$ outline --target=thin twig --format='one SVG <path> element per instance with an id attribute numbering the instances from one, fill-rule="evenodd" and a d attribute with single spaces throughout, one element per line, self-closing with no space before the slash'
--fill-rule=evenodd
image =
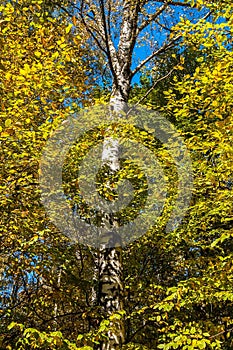
<path id="1" fill-rule="evenodd" d="M 155 81 L 151 87 L 139 101 L 135 104 L 133 108 L 134 108 L 140 104 L 141 102 L 145 100 L 147 96 L 151 93 L 158 83 L 164 80 L 172 74 L 172 72 L 176 69 L 174 68 L 171 70 L 164 76 Z M 128 112 L 128 114 L 132 111 L 132 107 Z"/>
<path id="2" fill-rule="evenodd" d="M 227 329 L 216 334 L 209 337 L 209 339 L 216 338 L 218 336 L 223 334 L 227 332 L 231 332 L 233 329 L 233 327 L 229 329 Z"/>
<path id="3" fill-rule="evenodd" d="M 182 37 L 181 33 L 180 35 L 178 35 L 172 40 L 168 43 L 166 43 L 161 47 L 157 50 L 155 51 L 145 59 L 133 70 L 131 74 L 131 78 L 138 72 L 151 60 L 156 56 L 162 53 L 163 53 L 173 46 L 174 46 L 177 41 Z M 213 9 L 206 14 L 206 15 L 202 17 L 199 21 L 207 19 L 213 12 Z"/>
<path id="4" fill-rule="evenodd" d="M 108 61 L 109 61 L 110 70 L 111 70 L 116 87 L 120 89 L 120 85 L 119 87 L 117 76 L 114 67 L 112 59 L 113 59 L 112 54 L 110 50 L 109 43 L 109 39 L 110 41 L 108 34 L 107 24 L 105 12 L 104 4 L 103 0 L 99 0 L 101 13 L 102 20 L 102 24 L 104 29 L 105 41 L 106 48 Z"/>
<path id="5" fill-rule="evenodd" d="M 144 29 L 160 15 L 168 6 L 167 2 L 166 4 L 162 5 L 155 13 L 156 14 L 151 15 L 150 18 L 147 19 L 143 21 L 141 25 L 139 26 L 137 31 L 137 35 Z"/>
<path id="6" fill-rule="evenodd" d="M 157 50 L 152 53 L 152 54 L 142 61 L 141 62 L 132 72 L 131 74 L 132 78 L 137 72 L 141 70 L 142 67 L 156 56 L 162 53 L 163 53 L 173 46 L 177 40 L 181 38 L 181 35 L 177 35 L 173 40 L 166 44 L 165 44 Z"/>

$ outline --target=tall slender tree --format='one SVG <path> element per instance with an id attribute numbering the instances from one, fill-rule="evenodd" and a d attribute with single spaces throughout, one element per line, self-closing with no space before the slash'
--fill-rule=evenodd
<path id="1" fill-rule="evenodd" d="M 112 82 L 110 98 L 110 112 L 113 117 L 127 112 L 130 89 L 133 78 L 153 61 L 159 60 L 161 55 L 178 44 L 181 35 L 173 32 L 172 26 L 176 24 L 181 14 L 187 17 L 191 17 L 195 7 L 196 11 L 195 20 L 202 17 L 208 18 L 211 12 L 207 10 L 199 14 L 198 10 L 202 9 L 203 3 L 198 1 L 194 3 L 187 1 L 163 1 L 141 0 L 83 0 L 79 1 L 69 1 L 65 4 L 60 3 L 60 7 L 74 18 L 79 17 L 97 48 L 102 52 L 112 76 Z M 123 310 L 123 291 L 121 253 L 121 238 L 116 236 L 114 228 L 119 225 L 118 219 L 108 216 L 103 219 L 103 224 L 109 227 L 108 234 L 100 244 L 97 264 L 99 264 L 99 292 L 98 299 L 107 317 Z M 110 175 L 114 174 L 119 168 L 119 144 L 117 140 L 110 138 L 104 140 L 102 158 L 103 164 L 108 166 Z M 107 340 L 102 345 L 101 350 L 119 349 L 125 341 L 124 326 L 122 319 L 116 319 L 111 322 Z M 134 56 L 137 49 L 141 45 L 145 47 L 144 58 L 136 62 Z M 171 72 L 166 72 L 165 76 L 159 78 L 160 81 L 169 76 Z M 154 34 L 148 38 L 148 31 Z"/>

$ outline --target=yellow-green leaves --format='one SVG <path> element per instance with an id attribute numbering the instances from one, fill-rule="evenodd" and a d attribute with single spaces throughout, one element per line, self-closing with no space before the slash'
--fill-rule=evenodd
<path id="1" fill-rule="evenodd" d="M 12 122 L 12 120 L 10 119 L 6 119 L 5 122 L 5 126 L 6 128 L 10 126 Z"/>
<path id="2" fill-rule="evenodd" d="M 174 88 L 164 93 L 168 103 L 163 112 L 172 115 L 186 139 L 186 145 L 192 154 L 195 179 L 195 186 L 189 216 L 178 234 L 185 241 L 184 250 L 187 246 L 186 257 L 184 263 L 187 271 L 187 279 L 181 282 L 184 292 L 180 301 L 177 294 L 178 288 L 171 297 L 174 304 L 172 308 L 187 308 L 187 312 L 191 312 L 197 305 L 208 313 L 207 309 L 211 304 L 213 308 L 209 313 L 208 320 L 200 317 L 197 323 L 185 325 L 180 313 L 177 321 L 167 328 L 166 342 L 158 346 L 162 349 L 174 349 L 180 346 L 184 349 L 222 349 L 232 346 L 232 339 L 226 337 L 227 329 L 231 327 L 233 320 L 230 312 L 225 318 L 223 310 L 232 303 L 233 298 L 232 279 L 232 255 L 233 169 L 233 76 L 232 71 L 233 63 L 232 44 L 230 36 L 233 31 L 233 7 L 231 2 L 227 1 L 218 5 L 219 9 L 215 16 L 213 21 L 202 21 L 194 25 L 184 19 L 178 26 L 184 38 L 183 45 L 191 49 L 200 50 L 203 56 L 198 58 L 198 66 L 193 74 L 185 76 L 183 80 L 174 84 Z M 195 270 L 196 278 L 188 278 Z M 177 333 L 181 334 L 179 339 Z"/>
<path id="3" fill-rule="evenodd" d="M 65 31 L 67 35 L 71 30 L 71 29 L 73 26 L 74 25 L 70 23 L 66 28 Z"/>
<path id="4" fill-rule="evenodd" d="M 31 330 L 24 333 L 26 343 L 16 345 L 17 339 L 11 344 L 7 341 L 2 345 L 2 334 L 8 334 L 12 332 L 11 327 L 7 330 L 7 325 L 16 318 L 26 326 L 30 324 L 33 317 L 42 317 L 46 314 L 51 316 L 55 298 L 62 299 L 62 294 L 56 295 L 56 290 L 52 291 L 56 280 L 56 271 L 51 270 L 52 263 L 58 258 L 58 245 L 65 241 L 51 224 L 47 218 L 40 202 L 40 194 L 38 182 L 38 169 L 41 153 L 47 139 L 56 126 L 73 113 L 77 111 L 81 102 L 85 105 L 85 92 L 89 87 L 86 74 L 89 63 L 85 56 L 85 66 L 82 58 L 86 53 L 85 43 L 81 39 L 74 44 L 70 23 L 59 13 L 53 17 L 49 15 L 45 8 L 50 6 L 48 2 L 34 0 L 30 1 L 19 0 L 1 2 L 0 9 L 0 87 L 1 91 L 0 112 L 0 158 L 1 162 L 0 171 L 0 205 L 1 209 L 0 226 L 0 238 L 2 250 L 0 257 L 0 289 L 7 294 L 0 293 L 1 315 L 4 319 L 0 324 L 0 347 L 6 349 L 14 348 L 23 349 L 24 345 L 31 349 L 35 348 L 50 347 L 46 341 L 50 341 L 55 349 L 61 342 L 58 334 L 48 334 Z M 41 284 L 42 278 L 44 283 L 51 286 L 47 289 L 33 290 L 33 283 Z M 84 39 L 84 35 L 77 30 L 77 34 Z M 30 289 L 30 302 L 26 295 Z M 66 286 L 64 293 L 67 302 Z M 17 285 L 16 290 L 11 286 Z M 54 324 L 48 322 L 49 327 Z"/>

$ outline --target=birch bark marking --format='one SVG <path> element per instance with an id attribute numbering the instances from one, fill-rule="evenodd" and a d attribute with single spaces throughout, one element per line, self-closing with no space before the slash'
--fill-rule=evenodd
<path id="1" fill-rule="evenodd" d="M 123 295 L 124 291 L 122 279 L 122 258 L 121 237 L 115 232 L 115 228 L 118 226 L 118 222 L 114 218 L 108 215 L 106 224 L 109 229 L 108 233 L 102 240 L 100 244 L 100 272 L 99 279 L 100 291 L 99 301 L 106 315 L 110 316 L 115 313 L 123 310 Z M 106 350 L 121 349 L 125 339 L 124 322 L 122 319 L 115 319 L 109 323 L 111 329 L 108 333 L 108 339 L 102 346 L 101 350 Z M 107 164 L 112 174 L 119 169 L 119 144 L 118 140 L 111 138 L 105 140 L 103 145 L 102 160 L 103 164 Z M 113 88 L 110 105 L 110 112 L 113 119 L 115 113 L 119 114 L 127 109 L 126 98 L 122 95 L 122 91 L 128 91 L 128 86 L 120 83 L 124 81 L 124 77 L 118 75 L 119 81 L 121 89 Z"/>
<path id="2" fill-rule="evenodd" d="M 113 215 L 109 214 L 105 215 L 104 224 L 108 229 L 107 234 L 103 237 L 101 237 L 100 245 L 99 274 L 99 302 L 103 309 L 105 316 L 110 316 L 115 313 L 123 310 L 123 294 L 122 271 L 122 258 L 121 238 L 115 230 L 119 224 Z M 102 165 L 108 165 L 109 173 L 110 175 L 119 170 L 119 144 L 118 140 L 111 138 L 104 140 L 102 155 Z M 125 340 L 124 329 L 124 325 L 122 320 L 117 319 L 110 322 L 110 326 L 111 330 L 108 333 L 108 339 L 102 345 L 101 350 L 107 350 L 120 349 Z M 120 112 L 125 105 L 118 99 L 118 95 L 115 96 L 113 96 L 113 101 L 110 112 L 114 118 L 113 112 Z M 110 190 L 111 190 L 111 185 L 107 184 Z"/>

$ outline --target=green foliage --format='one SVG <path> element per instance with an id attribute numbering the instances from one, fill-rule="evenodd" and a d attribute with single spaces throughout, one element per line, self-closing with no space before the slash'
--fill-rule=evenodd
<path id="1" fill-rule="evenodd" d="M 0 65 L 1 113 L 0 129 L 1 153 L 0 190 L 1 218 L 1 242 L 0 269 L 1 303 L 0 348 L 5 349 L 58 349 L 89 350 L 98 348 L 111 329 L 111 320 L 124 318 L 127 337 L 122 349 L 128 350 L 169 349 L 213 349 L 230 350 L 233 346 L 233 288 L 232 245 L 233 226 L 232 209 L 233 189 L 232 105 L 233 97 L 232 56 L 233 10 L 231 0 L 219 2 L 211 1 L 205 5 L 214 10 L 211 20 L 204 20 L 194 25 L 184 17 L 174 31 L 182 34 L 182 40 L 177 50 L 168 51 L 170 58 L 163 56 L 161 71 L 154 70 L 153 75 L 147 73 L 141 87 L 135 87 L 132 91 L 132 101 L 139 101 L 157 78 L 175 64 L 177 68 L 169 82 L 158 86 L 146 103 L 148 107 L 161 108 L 162 113 L 173 121 L 184 138 L 193 161 L 194 187 L 190 209 L 181 226 L 174 232 L 166 233 L 164 229 L 172 206 L 171 202 L 156 225 L 145 235 L 124 249 L 123 258 L 125 292 L 124 297 L 124 313 L 111 315 L 107 320 L 99 307 L 92 302 L 92 294 L 99 287 L 93 278 L 95 249 L 72 244 L 50 223 L 39 201 L 38 176 L 38 164 L 41 151 L 52 131 L 71 113 L 75 114 L 86 101 L 83 97 L 89 89 L 88 78 L 84 73 L 88 64 L 85 35 L 73 18 L 73 26 L 64 15 L 55 17 L 51 7 L 46 15 L 45 2 L 29 1 L 7 2 L 1 5 L 1 61 Z M 73 176 L 78 168 L 78 163 L 95 143 L 103 139 L 102 129 L 94 130 L 71 149 L 64 167 L 64 189 L 78 202 L 77 187 Z M 177 175 L 168 152 L 151 139 L 149 131 L 129 130 L 121 126 L 117 133 L 132 137 L 154 151 L 168 177 L 173 180 L 169 190 L 169 198 L 175 198 Z M 120 177 L 135 181 L 136 201 L 141 202 L 146 195 L 146 185 L 141 170 L 125 162 Z M 103 179 L 104 174 L 99 173 L 98 191 L 111 201 L 116 194 L 107 192 Z M 100 102 L 105 102 L 109 96 L 100 96 Z M 199 7 L 203 7 L 203 1 L 196 1 Z"/>
<path id="2" fill-rule="evenodd" d="M 186 75 L 182 81 L 175 84 L 173 89 L 164 92 L 168 103 L 163 112 L 174 115 L 177 124 L 186 140 L 186 144 L 192 155 L 195 180 L 193 197 L 189 215 L 175 235 L 178 245 L 183 246 L 180 258 L 179 268 L 184 269 L 186 277 L 184 281 L 179 282 L 173 293 L 167 291 L 170 295 L 164 299 L 167 303 L 161 306 L 164 311 L 168 311 L 168 326 L 166 334 L 161 337 L 167 340 L 158 347 L 162 349 L 178 348 L 187 349 L 217 348 L 221 349 L 232 348 L 232 337 L 231 330 L 233 321 L 231 315 L 233 295 L 232 280 L 232 187 L 233 170 L 232 157 L 232 94 L 233 90 L 232 69 L 232 48 L 230 36 L 232 32 L 232 4 L 225 5 L 224 9 L 218 12 L 214 23 L 204 22 L 192 26 L 189 21 L 181 22 L 180 26 L 184 39 L 184 45 L 194 46 L 203 52 L 203 58 L 199 58 L 200 65 L 192 75 Z M 174 314 L 174 321 L 172 321 L 170 314 Z M 177 92 L 181 97 L 177 100 Z"/>
<path id="3" fill-rule="evenodd" d="M 66 118 L 80 109 L 80 104 L 88 104 L 84 92 L 90 89 L 90 81 L 84 69 L 92 69 L 86 58 L 87 50 L 84 33 L 78 28 L 71 30 L 71 24 L 61 15 L 53 16 L 45 11 L 43 1 L 23 1 L 1 3 L 0 8 L 1 29 L 0 34 L 1 49 L 0 80 L 1 101 L 0 110 L 0 141 L 1 145 L 0 196 L 1 215 L 0 222 L 1 257 L 0 262 L 0 302 L 1 306 L 0 339 L 1 348 L 5 348 L 9 343 L 14 349 L 18 334 L 12 329 L 8 330 L 7 326 L 13 321 L 42 332 L 53 331 L 58 327 L 55 320 L 56 300 L 62 300 L 62 307 L 66 320 L 65 325 L 73 324 L 74 319 L 79 319 L 82 311 L 73 312 L 79 300 L 84 301 L 88 283 L 82 277 L 80 283 L 78 278 L 82 267 L 81 261 L 75 262 L 78 249 L 71 245 L 65 237 L 61 236 L 55 227 L 50 223 L 40 202 L 40 193 L 38 179 L 38 171 L 41 152 L 51 132 Z M 58 274 L 62 275 L 62 288 L 58 280 Z"/>

